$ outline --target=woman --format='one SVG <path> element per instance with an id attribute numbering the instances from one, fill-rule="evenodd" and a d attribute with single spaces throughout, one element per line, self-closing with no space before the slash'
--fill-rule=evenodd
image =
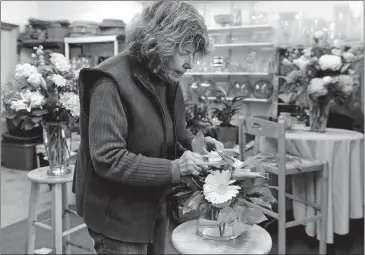
<path id="1" fill-rule="evenodd" d="M 202 160 L 201 156 L 190 151 L 193 136 L 185 128 L 185 112 L 182 90 L 178 83 L 183 74 L 192 67 L 197 59 L 208 54 L 209 44 L 207 30 L 203 19 L 194 7 L 187 3 L 181 2 L 159 1 L 147 6 L 128 28 L 126 36 L 126 50 L 118 55 L 107 60 L 94 68 L 81 70 L 79 81 L 81 107 L 80 126 L 81 140 L 76 167 L 74 182 L 77 211 L 83 218 L 95 243 L 94 248 L 98 254 L 112 253 L 119 254 L 164 254 L 165 238 L 168 228 L 168 213 L 166 203 L 166 197 L 174 183 L 178 183 L 181 176 L 198 175 L 202 168 L 198 165 Z M 206 141 L 211 146 L 222 149 L 222 144 L 207 136 Z"/>

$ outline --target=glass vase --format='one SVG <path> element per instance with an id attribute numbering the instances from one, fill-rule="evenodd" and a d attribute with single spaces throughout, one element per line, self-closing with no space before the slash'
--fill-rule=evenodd
<path id="1" fill-rule="evenodd" d="M 329 112 L 332 102 L 333 101 L 326 98 L 324 99 L 314 99 L 310 100 L 310 131 L 322 133 L 326 132 L 326 128 L 328 120 Z"/>
<path id="2" fill-rule="evenodd" d="M 230 240 L 234 239 L 238 237 L 246 231 L 248 226 L 238 219 L 231 221 L 231 222 L 219 224 L 218 221 L 218 217 L 219 213 L 222 209 L 211 206 L 211 207 L 199 216 L 197 220 L 197 234 L 202 237 L 207 239 L 214 240 Z"/>
<path id="3" fill-rule="evenodd" d="M 47 174 L 53 176 L 58 176 L 65 175 L 71 172 L 69 168 L 69 161 L 71 154 L 71 127 L 69 122 L 65 121 L 60 121 L 58 122 L 46 122 L 42 123 L 43 129 L 43 136 L 44 144 L 46 149 L 46 153 L 49 163 L 49 169 Z"/>

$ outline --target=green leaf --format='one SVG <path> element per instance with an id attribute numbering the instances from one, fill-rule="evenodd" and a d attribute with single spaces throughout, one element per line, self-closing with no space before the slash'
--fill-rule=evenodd
<path id="1" fill-rule="evenodd" d="M 223 208 L 219 213 L 218 218 L 217 220 L 219 224 L 226 223 L 230 223 L 237 219 L 240 215 L 231 207 L 225 207 L 227 208 Z"/>
<path id="2" fill-rule="evenodd" d="M 26 123 L 25 122 L 24 129 L 26 130 L 30 130 L 34 128 L 35 126 L 36 125 L 30 122 Z"/>
<path id="3" fill-rule="evenodd" d="M 40 121 L 44 118 L 40 116 L 38 117 L 32 117 L 31 120 L 35 123 L 41 122 Z"/>
<path id="4" fill-rule="evenodd" d="M 183 214 L 185 214 L 191 211 L 199 209 L 198 208 L 199 204 L 203 201 L 204 197 L 204 196 L 201 191 L 196 191 L 184 204 L 183 210 Z"/>
<path id="5" fill-rule="evenodd" d="M 178 193 L 174 195 L 174 197 L 178 197 L 190 194 L 191 193 L 193 192 L 191 191 L 184 191 L 186 192 L 181 191 L 183 192 L 178 192 Z"/>
<path id="6" fill-rule="evenodd" d="M 264 202 L 273 203 L 277 203 L 277 200 L 272 196 L 262 196 L 261 198 Z"/>
<path id="7" fill-rule="evenodd" d="M 243 215 L 245 211 L 246 207 L 242 205 L 239 205 L 237 202 L 233 207 L 233 208 L 237 213 L 238 214 L 240 219 L 242 219 Z"/>
<path id="8" fill-rule="evenodd" d="M 272 196 L 272 194 L 269 188 L 259 185 L 261 186 L 253 186 L 253 187 L 246 190 L 246 194 L 249 195 L 258 194 L 262 196 Z"/>
<path id="9" fill-rule="evenodd" d="M 264 202 L 262 198 L 257 198 L 253 197 L 249 199 L 254 203 L 254 204 L 265 207 L 271 210 L 272 210 L 272 207 L 270 203 L 265 201 Z"/>
<path id="10" fill-rule="evenodd" d="M 191 143 L 193 152 L 200 154 L 206 154 L 206 144 L 204 136 L 205 135 L 201 132 L 203 131 L 199 131 L 194 138 Z"/>
<path id="11" fill-rule="evenodd" d="M 252 179 L 247 179 L 243 180 L 239 182 L 239 186 L 244 189 L 246 188 L 250 188 L 254 186 L 254 183 Z"/>
<path id="12" fill-rule="evenodd" d="M 260 223 L 267 220 L 267 218 L 259 208 L 246 208 L 243 215 L 243 222 L 245 222 L 247 224 L 252 225 Z"/>
<path id="13" fill-rule="evenodd" d="M 44 109 L 40 110 L 36 110 L 32 111 L 32 114 L 36 116 L 40 116 L 48 113 L 48 110 Z"/>

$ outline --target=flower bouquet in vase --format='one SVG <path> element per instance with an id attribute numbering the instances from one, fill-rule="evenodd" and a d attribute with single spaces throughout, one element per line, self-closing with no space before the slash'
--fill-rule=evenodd
<path id="1" fill-rule="evenodd" d="M 289 55 L 283 59 L 283 65 L 291 70 L 285 79 L 285 84 L 281 87 L 281 91 L 290 95 L 289 103 L 294 103 L 305 109 L 309 109 L 310 121 L 310 130 L 317 132 L 325 132 L 330 108 L 333 103 L 342 105 L 351 101 L 359 86 L 359 76 L 357 75 L 356 68 L 357 63 L 363 59 L 363 54 L 357 54 L 359 47 L 351 47 L 346 45 L 344 41 L 337 39 L 330 42 L 328 34 L 326 30 L 316 32 L 313 37 L 314 42 L 313 46 L 303 49 L 296 49 Z"/>
<path id="2" fill-rule="evenodd" d="M 227 156 L 223 153 L 215 151 L 208 153 L 205 149 L 204 135 L 200 131 L 195 137 L 193 141 L 193 151 L 203 154 L 207 161 L 208 169 L 198 177 L 192 177 L 195 187 L 192 188 L 191 195 L 185 202 L 183 208 L 183 214 L 193 211 L 197 211 L 197 234 L 207 239 L 220 240 L 228 240 L 237 238 L 255 224 L 261 223 L 267 219 L 260 208 L 262 206 L 271 210 L 271 204 L 276 201 L 271 192 L 270 187 L 265 181 L 267 177 L 265 173 L 251 171 L 255 169 L 259 169 L 259 164 L 266 158 L 261 155 L 249 158 L 243 162 L 232 157 Z M 217 153 L 221 159 L 217 161 Z"/>
<path id="3" fill-rule="evenodd" d="M 11 88 L 7 88 L 3 95 L 3 103 L 5 107 L 5 112 L 6 117 L 21 125 L 24 130 L 28 130 L 40 125 L 43 127 L 43 138 L 50 167 L 48 174 L 53 175 L 62 175 L 69 172 L 68 166 L 71 153 L 71 124 L 78 119 L 80 111 L 79 97 L 77 91 L 77 76 L 66 59 L 62 54 L 56 53 L 49 51 L 43 51 L 42 45 L 33 48 L 35 52 L 31 55 L 34 61 L 32 64 L 26 63 L 16 65 L 14 81 L 16 81 Z"/>

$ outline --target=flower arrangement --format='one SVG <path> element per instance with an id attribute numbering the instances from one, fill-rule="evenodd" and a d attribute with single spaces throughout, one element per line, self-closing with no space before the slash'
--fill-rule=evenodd
<path id="1" fill-rule="evenodd" d="M 26 63 L 16 65 L 14 82 L 19 86 L 13 86 L 4 91 L 3 98 L 3 103 L 5 107 L 4 116 L 10 119 L 17 125 L 21 122 L 21 127 L 26 130 L 31 129 L 39 125 L 42 121 L 49 122 L 76 120 L 79 115 L 79 99 L 77 91 L 77 78 L 66 58 L 61 54 L 48 51 L 44 51 L 42 45 L 34 48 L 35 53 L 31 53 L 34 61 L 32 64 Z"/>
<path id="2" fill-rule="evenodd" d="M 333 102 L 343 104 L 351 98 L 355 92 L 359 84 L 356 74 L 355 64 L 363 58 L 363 54 L 357 54 L 359 48 L 346 46 L 344 42 L 338 39 L 330 41 L 327 31 L 319 31 L 314 34 L 314 46 L 302 50 L 296 49 L 292 50 L 282 62 L 285 67 L 292 69 L 286 77 L 286 81 L 281 90 L 286 93 L 290 93 L 290 102 L 298 105 L 303 108 L 309 108 L 310 113 L 311 131 L 324 132 L 327 121 L 329 108 Z"/>
<path id="3" fill-rule="evenodd" d="M 215 160 L 211 162 L 207 162 L 210 168 L 198 177 L 192 177 L 194 186 L 191 191 L 181 192 L 176 196 L 190 194 L 192 195 L 185 202 L 183 208 L 183 215 L 195 210 L 198 214 L 198 227 L 197 232 L 204 237 L 215 239 L 232 239 L 237 237 L 241 234 L 249 227 L 267 220 L 265 216 L 258 206 L 262 206 L 272 211 L 271 203 L 277 202 L 271 193 L 270 187 L 265 181 L 267 175 L 258 171 L 250 171 L 255 168 L 259 170 L 259 163 L 266 159 L 263 155 L 258 155 L 243 161 L 227 156 L 220 152 L 212 152 L 211 154 L 218 154 L 221 159 L 220 163 Z M 203 133 L 199 132 L 195 137 L 193 141 L 194 147 L 193 151 L 204 151 L 205 145 Z M 205 156 L 209 159 L 209 154 Z"/>

